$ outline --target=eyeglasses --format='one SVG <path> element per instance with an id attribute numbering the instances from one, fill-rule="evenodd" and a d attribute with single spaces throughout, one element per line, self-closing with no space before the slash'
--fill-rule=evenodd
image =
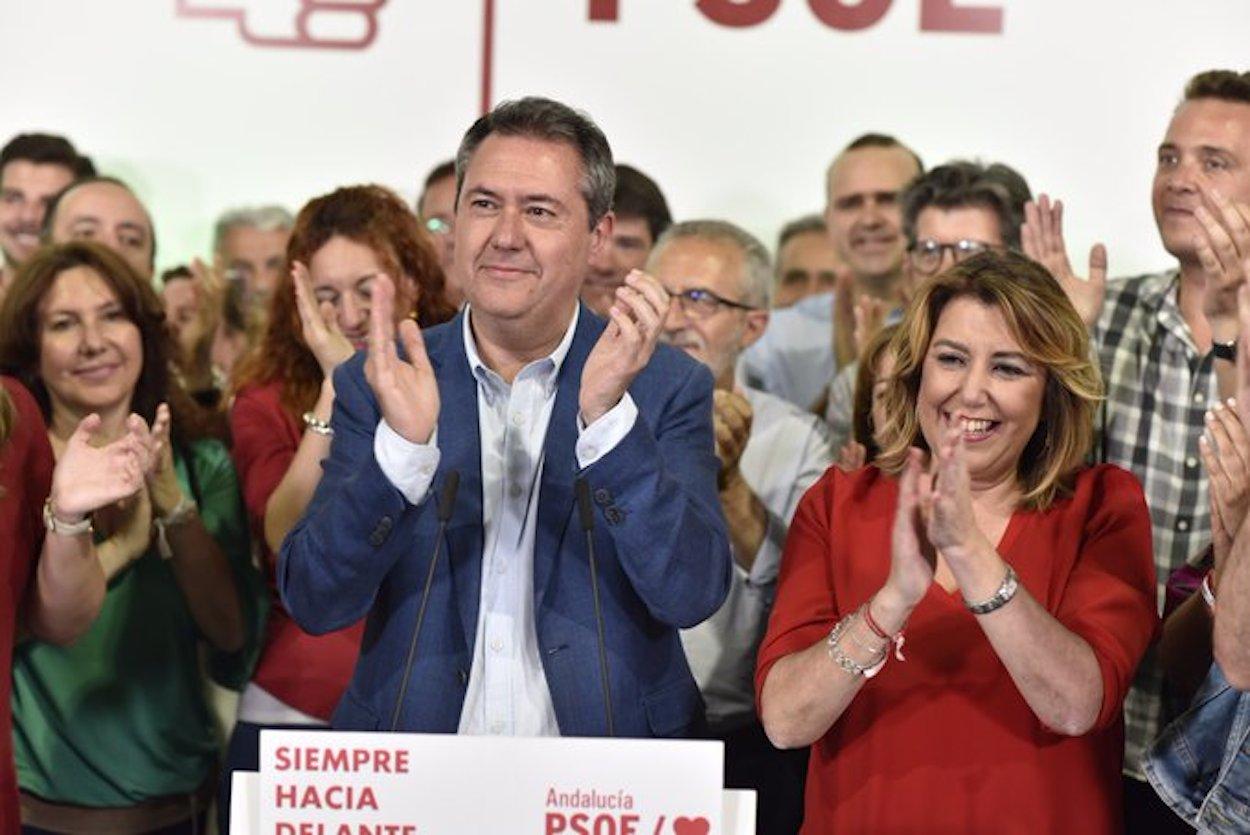
<path id="1" fill-rule="evenodd" d="M 703 288 L 691 288 L 683 291 L 670 294 L 680 306 L 684 314 L 692 318 L 705 318 L 717 313 L 722 306 L 742 310 L 756 310 L 756 307 L 726 299 L 711 291 Z"/>
<path id="2" fill-rule="evenodd" d="M 446 235 L 452 233 L 452 228 L 450 224 L 441 218 L 436 217 L 432 217 L 425 220 L 424 223 L 427 230 L 434 235 Z"/>
<path id="3" fill-rule="evenodd" d="M 982 241 L 962 239 L 952 243 L 943 243 L 930 239 L 919 240 L 907 248 L 912 266 L 921 274 L 932 275 L 939 270 L 943 261 L 945 252 L 950 251 L 955 264 L 987 251 L 1001 248 Z"/>

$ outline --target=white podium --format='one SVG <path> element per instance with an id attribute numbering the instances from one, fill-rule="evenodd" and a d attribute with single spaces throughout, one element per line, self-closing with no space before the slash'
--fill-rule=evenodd
<path id="1" fill-rule="evenodd" d="M 234 774 L 230 828 L 235 835 L 481 835 L 525 833 L 559 835 L 754 835 L 755 793 L 748 791 L 726 791 L 722 789 L 723 744 L 711 741 L 566 738 L 524 738 L 413 734 L 264 731 L 261 738 L 261 772 Z"/>

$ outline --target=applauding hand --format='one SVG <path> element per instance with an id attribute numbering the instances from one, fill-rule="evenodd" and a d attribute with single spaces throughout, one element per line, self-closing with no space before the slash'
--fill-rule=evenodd
<path id="1" fill-rule="evenodd" d="M 56 463 L 51 491 L 52 505 L 57 517 L 65 521 L 76 521 L 96 510 L 133 495 L 143 486 L 145 474 L 151 467 L 154 459 L 153 442 L 145 422 L 138 415 L 131 415 L 127 424 L 128 431 L 120 438 L 104 446 L 94 446 L 92 442 L 98 435 L 102 421 L 98 414 L 90 414 L 82 420 L 68 439 Z"/>
<path id="2" fill-rule="evenodd" d="M 588 426 L 618 404 L 637 375 L 646 365 L 653 353 L 670 305 L 669 295 L 656 279 L 635 269 L 627 276 L 625 285 L 617 289 L 615 301 L 609 311 L 609 323 L 588 357 L 583 369 L 579 398 L 579 407 L 582 420 Z"/>
<path id="3" fill-rule="evenodd" d="M 340 330 L 333 304 L 327 301 L 317 304 L 312 288 L 309 274 L 305 265 L 297 260 L 292 268 L 292 277 L 298 314 L 304 339 L 317 361 L 324 375 L 328 378 L 335 367 L 353 355 L 355 348 Z"/>
<path id="4" fill-rule="evenodd" d="M 1250 274 L 1250 206 L 1233 204 L 1219 192 L 1203 190 L 1204 204 L 1194 212 L 1202 232 L 1195 236 L 1194 243 L 1206 277 L 1206 286 L 1203 298 L 1203 311 L 1212 330 L 1212 339 L 1221 342 L 1230 341 L 1238 335 L 1237 293 Z"/>
<path id="5" fill-rule="evenodd" d="M 408 358 L 400 359 L 396 348 L 393 315 L 395 300 L 395 286 L 388 276 L 379 273 L 374 280 L 367 360 L 365 364 L 366 378 L 378 401 L 383 418 L 393 430 L 410 442 L 418 444 L 427 444 L 437 424 L 440 408 L 439 392 L 435 375 L 426 352 L 423 337 L 417 323 L 407 318 L 400 324 L 399 335 Z"/>
<path id="6" fill-rule="evenodd" d="M 1088 278 L 1082 279 L 1074 273 L 1068 257 L 1063 234 L 1063 203 L 1057 200 L 1052 204 L 1048 196 L 1042 193 L 1037 202 L 1029 201 L 1025 207 L 1025 221 L 1021 229 L 1022 243 L 1025 254 L 1048 269 L 1064 290 L 1086 326 L 1091 328 L 1097 321 L 1106 295 L 1107 253 L 1103 244 L 1096 244 L 1090 249 Z"/>
<path id="7" fill-rule="evenodd" d="M 893 589 L 907 607 L 913 607 L 924 597 L 933 581 L 937 555 L 927 534 L 924 507 L 929 489 L 927 482 L 929 477 L 924 471 L 924 456 L 920 450 L 914 448 L 909 451 L 908 459 L 900 480 L 898 501 L 891 539 L 891 564 L 886 586 Z"/>

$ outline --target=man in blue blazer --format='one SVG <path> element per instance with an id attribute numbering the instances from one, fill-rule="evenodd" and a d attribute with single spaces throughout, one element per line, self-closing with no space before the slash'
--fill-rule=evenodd
<path id="1" fill-rule="evenodd" d="M 662 286 L 646 274 L 632 273 L 605 323 L 577 304 L 590 256 L 611 242 L 614 169 L 606 138 L 588 118 L 547 99 L 503 103 L 469 128 L 458 152 L 455 266 L 469 303 L 453 321 L 422 334 L 411 320 L 400 325 L 398 351 L 391 324 L 395 287 L 386 275 L 374 279 L 369 349 L 336 369 L 332 448 L 310 508 L 282 545 L 277 578 L 283 601 L 299 624 L 312 633 L 328 632 L 369 616 L 360 660 L 333 720 L 336 728 L 532 735 L 603 735 L 607 728 L 586 536 L 576 509 L 575 483 L 583 478 L 589 488 L 612 713 L 618 736 L 685 736 L 701 726 L 703 706 L 676 633 L 715 613 L 727 593 L 732 558 L 717 495 L 709 371 L 680 352 L 656 343 L 670 301 Z M 439 530 L 436 498 L 454 471 L 460 477 L 411 662 L 408 655 Z"/>

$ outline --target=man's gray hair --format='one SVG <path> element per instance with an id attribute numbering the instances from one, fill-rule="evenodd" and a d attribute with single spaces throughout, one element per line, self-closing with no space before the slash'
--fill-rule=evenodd
<path id="1" fill-rule="evenodd" d="M 254 228 L 261 231 L 289 230 L 293 228 L 294 218 L 288 210 L 278 205 L 267 205 L 256 207 L 244 207 L 229 209 L 219 216 L 215 226 L 213 241 L 213 252 L 220 252 L 226 237 L 233 228 Z"/>
<path id="2" fill-rule="evenodd" d="M 741 302 L 756 308 L 766 309 L 770 306 L 773 280 L 771 260 L 767 248 L 754 236 L 740 227 L 727 221 L 715 219 L 698 219 L 676 223 L 669 227 L 656 244 L 649 256 L 648 267 L 656 261 L 663 250 L 672 242 L 683 239 L 697 239 L 730 244 L 738 249 L 743 258 L 742 295 Z"/>
<path id="3" fill-rule="evenodd" d="M 492 134 L 525 137 L 568 144 L 579 153 L 583 168 L 580 189 L 588 208 L 590 229 L 594 228 L 611 208 L 616 185 L 616 173 L 611 150 L 606 137 L 590 117 L 559 102 L 539 97 L 528 97 L 517 100 L 502 102 L 489 113 L 479 118 L 466 132 L 457 151 L 455 159 L 457 205 L 471 158 L 481 143 Z"/>

